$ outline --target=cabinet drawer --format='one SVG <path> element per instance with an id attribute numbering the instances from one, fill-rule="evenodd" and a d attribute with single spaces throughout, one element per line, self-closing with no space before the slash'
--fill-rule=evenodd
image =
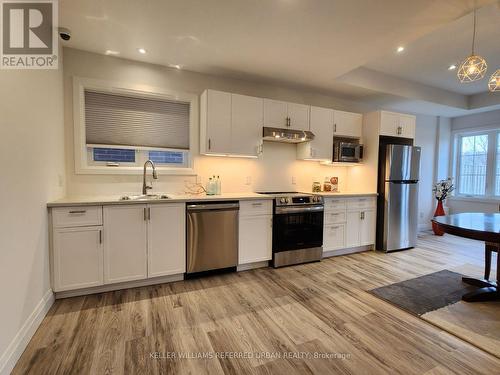
<path id="1" fill-rule="evenodd" d="M 345 224 L 337 224 L 333 225 L 325 225 L 324 230 L 323 251 L 328 251 L 343 248 L 345 247 Z"/>
<path id="2" fill-rule="evenodd" d="M 102 206 L 85 206 L 81 207 L 74 207 L 52 208 L 53 227 L 68 227 L 93 226 L 102 225 Z"/>
<path id="3" fill-rule="evenodd" d="M 345 210 L 346 206 L 346 201 L 345 199 L 331 198 L 325 198 L 324 201 L 324 207 L 326 211 L 331 210 Z"/>
<path id="4" fill-rule="evenodd" d="M 244 216 L 267 215 L 272 215 L 272 200 L 250 200 L 248 201 L 240 201 L 240 215 Z"/>
<path id="5" fill-rule="evenodd" d="M 326 211 L 324 215 L 324 220 L 325 224 L 338 223 L 342 223 L 346 221 L 346 212 L 344 211 L 329 211 L 331 212 Z"/>
<path id="6" fill-rule="evenodd" d="M 376 198 L 374 197 L 361 197 L 359 198 L 352 198 L 348 200 L 347 205 L 347 209 L 361 209 L 376 208 Z"/>

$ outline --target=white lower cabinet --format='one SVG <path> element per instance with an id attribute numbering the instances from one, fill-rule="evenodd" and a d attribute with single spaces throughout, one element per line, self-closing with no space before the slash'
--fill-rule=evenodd
<path id="1" fill-rule="evenodd" d="M 363 246 L 373 245 L 375 241 L 376 209 L 376 199 L 372 197 L 340 198 L 331 198 L 325 197 L 324 229 L 323 250 L 325 252 L 335 250 L 353 248 Z"/>
<path id="2" fill-rule="evenodd" d="M 143 279 L 147 277 L 147 205 L 117 205 L 115 206 L 105 206 L 103 211 L 104 229 L 104 283 L 112 283 Z"/>
<path id="3" fill-rule="evenodd" d="M 345 224 L 327 224 L 324 226 L 323 247 L 326 252 L 327 251 L 345 248 Z"/>
<path id="4" fill-rule="evenodd" d="M 103 285 L 103 259 L 102 226 L 95 226 L 93 227 L 85 227 L 55 228 L 53 234 L 53 287 L 56 292 L 68 290 L 98 286 Z"/>
<path id="5" fill-rule="evenodd" d="M 245 264 L 271 260 L 272 258 L 272 215 L 245 216 L 240 214 L 239 223 L 239 247 L 238 264 Z"/>
<path id="6" fill-rule="evenodd" d="M 185 244 L 185 204 L 171 203 L 173 204 L 160 204 L 149 206 L 148 219 L 148 277 L 156 277 L 184 273 L 186 269 Z"/>

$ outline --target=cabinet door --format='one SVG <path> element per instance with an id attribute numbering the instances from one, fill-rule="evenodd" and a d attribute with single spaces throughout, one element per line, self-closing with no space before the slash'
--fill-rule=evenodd
<path id="1" fill-rule="evenodd" d="M 232 153 L 253 156 L 258 156 L 258 147 L 262 139 L 263 115 L 263 99 L 259 98 L 235 94 L 232 94 L 232 109 L 231 132 Z"/>
<path id="2" fill-rule="evenodd" d="M 240 216 L 239 223 L 239 259 L 238 263 L 243 264 L 271 260 L 272 256 L 272 215 L 263 215 L 261 216 Z"/>
<path id="3" fill-rule="evenodd" d="M 401 130 L 400 132 L 402 137 L 414 139 L 415 138 L 415 134 L 416 120 L 415 116 L 402 114 L 400 116 L 400 124 Z"/>
<path id="4" fill-rule="evenodd" d="M 361 211 L 360 232 L 360 245 L 364 246 L 365 245 L 370 245 L 375 243 L 376 214 L 376 210 Z"/>
<path id="5" fill-rule="evenodd" d="M 316 137 L 309 144 L 309 159 L 324 160 L 332 161 L 333 143 L 333 110 L 325 108 L 315 107 L 310 107 L 310 130 Z M 302 145 L 308 143 L 298 144 L 298 148 Z"/>
<path id="6" fill-rule="evenodd" d="M 360 246 L 360 229 L 361 215 L 359 211 L 348 211 L 346 217 L 346 247 L 355 247 Z"/>
<path id="7" fill-rule="evenodd" d="M 206 112 L 207 117 L 206 122 L 207 126 L 206 133 L 206 147 L 207 153 L 231 153 L 231 94 L 212 90 L 207 90 L 207 108 Z"/>
<path id="8" fill-rule="evenodd" d="M 310 121 L 309 123 L 310 115 L 310 106 L 301 104 L 292 103 L 288 103 L 287 108 L 288 115 L 290 123 L 290 128 L 298 130 L 310 130 Z"/>
<path id="9" fill-rule="evenodd" d="M 154 277 L 184 273 L 186 268 L 185 259 L 185 205 L 181 203 L 173 203 L 169 204 L 156 204 L 148 206 L 148 277 Z"/>
<path id="10" fill-rule="evenodd" d="M 361 138 L 362 134 L 362 115 L 360 114 L 340 111 L 334 111 L 334 134 L 337 136 L 343 136 L 348 137 Z"/>
<path id="11" fill-rule="evenodd" d="M 147 218 L 146 205 L 117 205 L 115 206 L 105 206 L 103 211 L 104 217 L 104 279 L 105 283 L 111 283 L 142 279 L 147 278 Z"/>
<path id="12" fill-rule="evenodd" d="M 78 227 L 76 228 L 59 228 L 54 230 L 53 249 L 54 279 L 54 289 L 56 292 L 75 289 L 98 286 L 103 284 L 103 259 L 102 236 L 102 227 Z"/>
<path id="13" fill-rule="evenodd" d="M 345 248 L 345 224 L 325 224 L 324 228 L 324 232 L 323 251 L 328 251 L 338 249 Z"/>
<path id="14" fill-rule="evenodd" d="M 283 128 L 287 127 L 287 116 L 288 118 L 287 109 L 287 103 L 285 102 L 268 99 L 264 99 L 264 126 L 269 127 Z"/>
<path id="15" fill-rule="evenodd" d="M 400 115 L 397 113 L 388 112 L 382 111 L 381 113 L 380 134 L 388 136 L 400 136 L 398 129 L 400 125 Z"/>

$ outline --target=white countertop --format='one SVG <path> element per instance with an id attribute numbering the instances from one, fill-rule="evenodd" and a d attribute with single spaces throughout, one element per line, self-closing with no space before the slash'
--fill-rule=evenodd
<path id="1" fill-rule="evenodd" d="M 106 196 L 82 196 L 66 197 L 52 202 L 48 202 L 47 207 L 81 206 L 98 205 L 110 205 L 133 204 L 158 204 L 163 203 L 188 202 L 210 200 L 224 201 L 233 200 L 246 200 L 269 199 L 273 199 L 273 197 L 261 194 L 249 192 L 250 193 L 224 193 L 220 195 L 211 195 L 209 196 L 204 194 L 196 195 L 188 195 L 157 193 L 154 194 L 164 194 L 168 196 L 168 199 L 131 200 L 119 200 L 124 195 Z"/>

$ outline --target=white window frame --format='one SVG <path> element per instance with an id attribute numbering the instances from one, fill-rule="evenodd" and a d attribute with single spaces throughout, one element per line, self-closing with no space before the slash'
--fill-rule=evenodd
<path id="1" fill-rule="evenodd" d="M 94 90 L 111 93 L 141 97 L 183 101 L 190 103 L 189 124 L 189 148 L 186 153 L 187 161 L 186 166 L 168 166 L 161 164 L 157 165 L 158 174 L 169 175 L 195 175 L 193 167 L 193 158 L 195 147 L 199 116 L 198 111 L 198 95 L 189 93 L 169 91 L 165 89 L 139 85 L 124 84 L 79 77 L 73 77 L 73 106 L 74 142 L 75 174 L 142 174 L 144 165 L 136 165 L 142 162 L 148 148 L 140 147 L 141 152 L 136 153 L 136 164 L 124 163 L 118 166 L 109 166 L 102 162 L 91 162 L 89 155 L 89 149 L 86 143 L 85 108 L 85 90 Z M 114 145 L 109 148 L 138 148 L 132 147 L 124 147 Z M 150 150 L 172 150 L 173 149 L 150 148 Z"/>
<path id="2" fill-rule="evenodd" d="M 486 127 L 467 129 L 460 129 L 462 130 L 452 132 L 453 138 L 452 158 L 453 162 L 453 167 L 452 169 L 456 188 L 454 192 L 454 197 L 461 198 L 483 200 L 500 200 L 500 196 L 495 195 L 495 180 L 497 146 L 498 135 L 500 132 L 500 124 L 494 124 Z M 459 176 L 460 166 L 461 141 L 462 137 L 474 136 L 477 135 L 488 135 L 488 142 L 487 163 L 486 178 L 485 195 L 479 195 L 463 194 L 459 193 L 460 189 L 460 180 Z"/>

